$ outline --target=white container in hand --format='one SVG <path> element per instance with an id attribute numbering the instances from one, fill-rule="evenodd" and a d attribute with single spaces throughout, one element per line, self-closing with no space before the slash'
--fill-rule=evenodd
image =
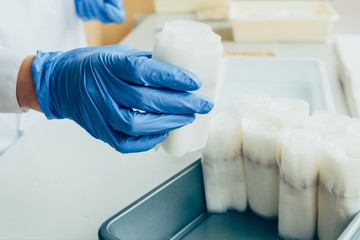
<path id="1" fill-rule="evenodd" d="M 186 69 L 192 72 L 198 76 L 202 82 L 202 88 L 195 92 L 209 97 L 215 101 L 216 90 L 219 72 L 223 51 L 223 47 L 221 43 L 221 37 L 213 32 L 210 26 L 197 22 L 185 20 L 176 20 L 164 24 L 163 31 L 157 34 L 154 47 L 153 54 L 154 59 Z M 187 153 L 199 150 L 205 146 L 207 138 L 210 121 L 210 115 L 197 115 L 197 119 L 191 124 L 177 130 L 171 131 L 169 136 L 161 145 L 170 155 L 178 157 L 182 156 Z"/>

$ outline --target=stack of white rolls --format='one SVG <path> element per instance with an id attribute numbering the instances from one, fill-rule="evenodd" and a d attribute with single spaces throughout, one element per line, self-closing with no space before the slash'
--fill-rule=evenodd
<path id="1" fill-rule="evenodd" d="M 231 208 L 241 212 L 246 210 L 247 202 L 254 213 L 266 219 L 278 219 L 279 236 L 286 239 L 315 239 L 317 234 L 320 239 L 336 239 L 360 209 L 360 119 L 352 119 L 347 116 L 324 111 L 315 111 L 309 118 L 309 106 L 305 101 L 291 98 L 281 98 L 273 99 L 267 95 L 245 95 L 237 98 L 231 108 L 216 113 L 216 117 L 211 125 L 207 145 L 203 152 L 202 159 L 207 207 L 209 212 L 225 212 Z"/>
<path id="2" fill-rule="evenodd" d="M 320 148 L 322 145 L 322 137 L 315 132 L 305 129 L 296 129 L 286 132 L 282 139 L 281 146 L 281 163 L 279 160 L 280 178 L 279 205 L 279 223 L 278 221 L 279 234 L 282 238 L 289 239 L 314 239 L 316 235 L 317 205 L 318 169 L 319 164 Z"/>
<path id="3" fill-rule="evenodd" d="M 212 122 L 210 128 L 207 144 L 203 151 L 202 163 L 207 207 L 208 211 L 215 212 L 226 212 L 229 208 L 241 212 L 245 211 L 247 207 L 247 196 L 245 180 L 245 172 L 243 158 L 241 152 L 242 142 L 240 121 L 231 109 L 221 111 L 216 113 Z"/>
<path id="4" fill-rule="evenodd" d="M 264 111 L 268 111 L 272 98 L 268 95 L 256 94 L 258 95 L 247 95 L 238 97 L 230 108 L 216 112 L 214 118 L 211 123 L 206 147 L 203 150 L 202 162 L 207 208 L 211 212 L 225 212 L 230 209 L 242 212 L 246 210 L 247 206 L 247 193 L 245 177 L 245 169 L 242 151 L 242 140 L 241 119 L 245 116 L 260 113 Z"/>

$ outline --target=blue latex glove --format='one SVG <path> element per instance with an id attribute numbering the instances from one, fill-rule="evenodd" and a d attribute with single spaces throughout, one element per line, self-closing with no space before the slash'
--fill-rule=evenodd
<path id="1" fill-rule="evenodd" d="M 151 59 L 151 52 L 137 50 L 119 45 L 75 49 L 67 52 L 38 52 L 34 60 L 32 70 L 40 107 L 49 119 L 56 118 L 56 119 L 67 118 L 74 120 L 93 136 L 106 142 L 119 151 L 124 153 L 144 151 L 150 149 L 167 138 L 169 131 L 193 122 L 195 118 L 194 113 L 206 114 L 215 106 L 209 98 L 189 92 L 200 88 L 201 83 L 197 77 L 189 71 Z"/>
<path id="2" fill-rule="evenodd" d="M 121 23 L 125 20 L 126 16 L 124 5 L 122 0 L 75 0 L 76 10 L 77 13 L 80 18 L 85 21 L 94 20 L 99 20 L 104 23 Z"/>

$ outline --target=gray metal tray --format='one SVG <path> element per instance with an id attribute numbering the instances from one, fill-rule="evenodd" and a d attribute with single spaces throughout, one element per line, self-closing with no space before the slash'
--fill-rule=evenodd
<path id="1" fill-rule="evenodd" d="M 280 239 L 277 234 L 277 222 L 264 220 L 249 212 L 241 213 L 230 211 L 225 214 L 211 214 L 206 211 L 206 207 L 201 165 L 201 161 L 199 160 L 194 163 L 141 198 L 103 223 L 99 230 L 99 240 L 140 239 L 156 239 L 213 240 L 224 239 L 228 240 L 235 239 Z M 357 215 L 345 230 L 339 239 L 343 240 L 360 239 L 360 215 Z"/>

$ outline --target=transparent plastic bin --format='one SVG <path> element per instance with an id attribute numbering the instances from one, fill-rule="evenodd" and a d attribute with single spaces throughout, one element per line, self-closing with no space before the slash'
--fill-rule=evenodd
<path id="1" fill-rule="evenodd" d="M 325 1 L 232 1 L 230 8 L 229 16 L 231 22 L 234 40 L 240 42 L 325 42 L 331 39 L 333 30 L 333 24 L 338 18 L 337 14 L 329 3 Z"/>

